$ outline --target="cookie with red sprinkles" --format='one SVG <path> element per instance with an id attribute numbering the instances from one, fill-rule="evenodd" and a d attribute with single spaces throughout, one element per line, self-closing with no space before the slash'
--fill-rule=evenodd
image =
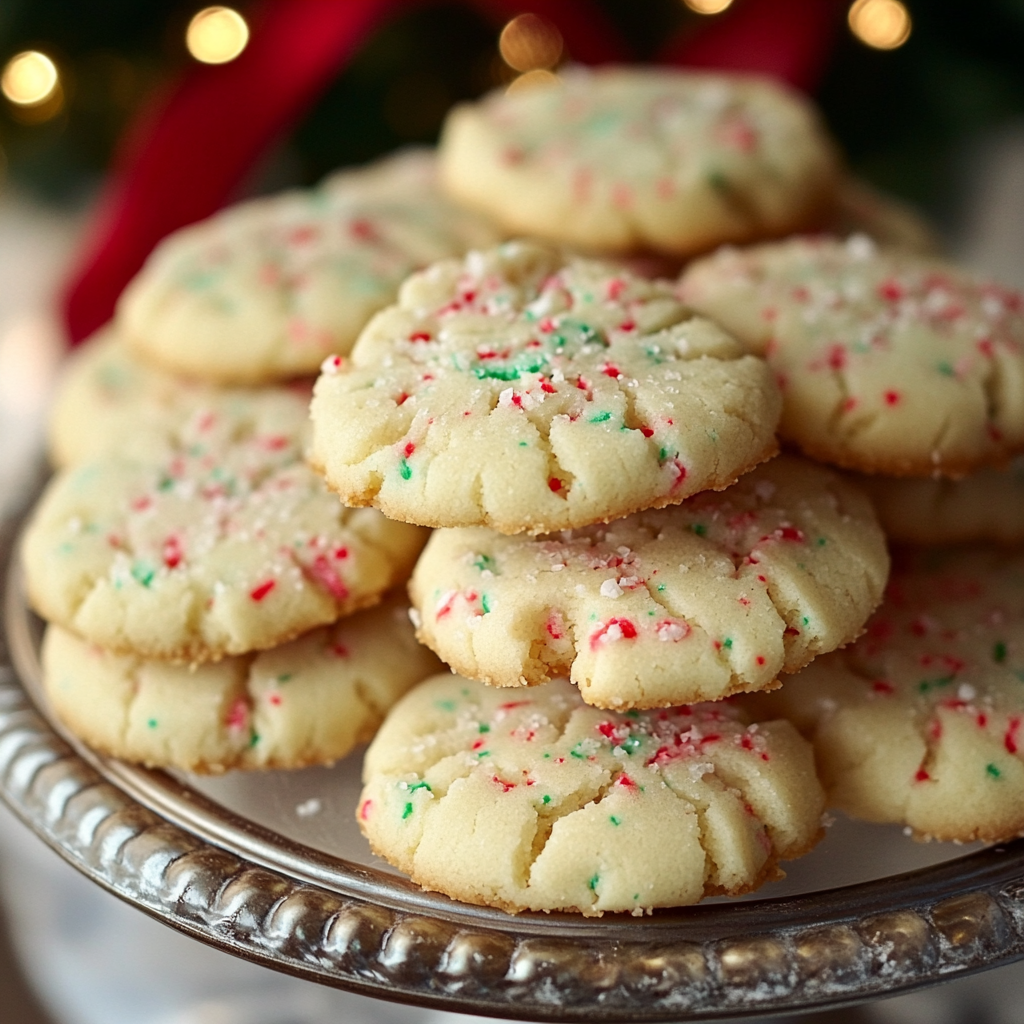
<path id="1" fill-rule="evenodd" d="M 409 584 L 420 637 L 459 673 L 502 687 L 533 685 L 564 673 L 578 686 L 585 701 L 603 708 L 645 708 L 719 699 L 734 693 L 773 688 L 780 673 L 797 671 L 815 657 L 854 640 L 881 599 L 889 567 L 885 541 L 867 498 L 837 473 L 795 457 L 783 456 L 755 469 L 725 491 L 700 494 L 675 507 L 641 513 L 603 525 L 536 537 L 504 537 L 482 527 L 434 531 Z"/>
<path id="2" fill-rule="evenodd" d="M 21 550 L 30 603 L 42 616 L 107 649 L 161 659 L 204 661 L 269 647 L 377 601 L 387 589 L 405 580 L 424 542 L 425 531 L 388 520 L 374 509 L 345 509 L 303 460 L 305 401 L 283 390 L 281 399 L 295 405 L 290 424 L 266 415 L 267 406 L 254 402 L 247 417 L 234 417 L 226 430 L 218 417 L 191 419 L 173 437 L 174 443 L 162 458 L 143 461 L 112 458 L 80 464 L 53 477 L 31 517 Z"/>
<path id="3" fill-rule="evenodd" d="M 949 264 L 898 250 L 882 250 L 863 235 L 843 240 L 827 237 L 802 238 L 745 249 L 725 249 L 687 268 L 680 282 L 679 295 L 697 310 L 719 322 L 770 363 L 784 395 L 780 434 L 814 457 L 863 472 L 903 476 L 962 476 L 983 466 L 1002 464 L 1024 449 L 1024 296 L 992 282 L 979 279 Z"/>
<path id="4" fill-rule="evenodd" d="M 158 246 L 120 298 L 117 326 L 134 350 L 169 369 L 223 384 L 263 383 L 314 372 L 328 353 L 346 353 L 372 314 L 393 301 L 399 285 L 409 273 L 436 260 L 497 242 L 501 234 L 485 219 L 446 200 L 436 188 L 434 155 L 425 149 L 403 152 L 363 168 L 341 171 L 311 190 L 297 190 L 234 205 L 208 219 L 175 232 Z"/>
<path id="5" fill-rule="evenodd" d="M 334 762 L 371 737 L 390 706 L 413 685 L 438 670 L 437 660 L 415 641 L 404 604 L 394 601 L 360 612 L 273 649 L 191 667 L 110 653 L 57 626 L 49 626 L 42 645 L 42 682 L 52 710 L 65 726 L 98 752 L 154 767 L 172 767 L 193 772 L 219 772 L 230 769 L 291 769 Z"/>
<path id="6" fill-rule="evenodd" d="M 1024 557 L 1000 549 L 980 547 L 924 551 L 906 555 L 892 576 L 885 601 L 869 623 L 865 636 L 846 649 L 820 658 L 760 703 L 763 713 L 789 717 L 815 744 L 817 761 L 832 804 L 855 817 L 902 824 L 922 838 L 999 841 L 1024 833 Z"/>
<path id="7" fill-rule="evenodd" d="M 621 714 L 590 708 L 571 685 L 560 679 L 510 700 L 508 694 L 447 674 L 431 679 L 409 692 L 391 712 L 367 752 L 357 818 L 374 851 L 424 886 L 465 901 L 513 911 L 571 911 L 594 917 L 610 911 L 641 914 L 654 908 L 691 904 L 708 895 L 744 893 L 780 875 L 776 862 L 804 854 L 820 839 L 823 800 L 810 749 L 789 722 L 754 718 L 739 704 L 725 702 Z"/>
<path id="8" fill-rule="evenodd" d="M 594 251 L 623 253 L 644 248 L 685 257 L 721 244 L 781 236 L 814 225 L 833 198 L 839 164 L 834 147 L 814 108 L 801 95 L 766 77 L 647 67 L 566 68 L 550 86 L 512 92 L 497 91 L 474 103 L 461 104 L 450 113 L 443 130 L 439 155 L 442 184 L 459 200 L 488 213 L 512 233 L 527 234 Z"/>
<path id="9" fill-rule="evenodd" d="M 576 527 L 682 501 L 698 491 L 725 487 L 776 451 L 775 430 L 781 401 L 767 365 L 719 328 L 681 305 L 668 282 L 645 280 L 606 263 L 575 258 L 536 242 L 514 242 L 458 260 L 443 261 L 411 277 L 402 287 L 398 303 L 377 315 L 361 336 L 349 359 L 328 358 L 313 393 L 311 459 L 348 506 L 375 505 L 391 518 L 433 527 L 486 525 L 504 533 L 537 532 Z"/>

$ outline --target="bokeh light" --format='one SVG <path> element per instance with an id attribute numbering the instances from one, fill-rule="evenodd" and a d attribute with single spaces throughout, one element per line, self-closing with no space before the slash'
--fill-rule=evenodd
<path id="1" fill-rule="evenodd" d="M 5 96 L 11 103 L 24 107 L 33 107 L 44 103 L 53 97 L 59 86 L 59 75 L 55 63 L 43 53 L 36 51 L 24 51 L 11 58 L 7 63 L 0 78 L 0 88 Z"/>
<path id="2" fill-rule="evenodd" d="M 720 13 L 728 8 L 732 5 L 733 0 L 684 0 L 685 5 L 694 12 L 707 15 L 711 15 Z"/>
<path id="3" fill-rule="evenodd" d="M 882 50 L 891 50 L 902 46 L 910 36 L 912 27 L 911 17 L 905 5 L 898 0 L 856 0 L 849 10 L 848 17 L 849 26 L 856 37 L 870 47 Z"/>
<path id="4" fill-rule="evenodd" d="M 558 84 L 562 81 L 556 73 L 543 69 L 535 69 L 522 74 L 515 78 L 506 89 L 506 93 L 514 93 L 539 88 L 550 87 Z"/>
<path id="5" fill-rule="evenodd" d="M 249 28 L 241 14 L 229 7 L 213 6 L 201 10 L 191 19 L 186 34 L 186 45 L 191 55 L 198 61 L 209 64 L 220 64 L 230 62 L 239 56 L 245 48 L 249 39 Z"/>
<path id="6" fill-rule="evenodd" d="M 516 17 L 506 24 L 499 39 L 499 50 L 504 61 L 516 71 L 527 72 L 553 68 L 562 57 L 563 41 L 559 30 L 554 25 L 534 14 L 527 13 Z"/>

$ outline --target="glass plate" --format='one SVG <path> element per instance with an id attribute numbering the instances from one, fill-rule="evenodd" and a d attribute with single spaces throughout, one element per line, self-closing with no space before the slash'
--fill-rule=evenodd
<path id="1" fill-rule="evenodd" d="M 507 914 L 424 892 L 371 854 L 355 823 L 361 752 L 330 768 L 203 777 L 144 770 L 94 754 L 51 722 L 41 693 L 38 654 L 41 624 L 27 608 L 20 571 L 11 561 L 15 523 L 0 534 L 0 568 L 6 581 L 0 655 L 0 795 L 37 834 L 92 880 L 173 927 L 233 954 L 298 976 L 364 994 L 471 1013 L 539 1020 L 682 1021 L 769 1014 L 840 1005 L 918 987 L 1024 958 L 1024 840 L 986 849 L 912 843 L 896 829 L 838 820 L 813 854 L 788 866 L 788 878 L 742 900 L 720 900 L 640 918 L 612 915 L 592 920 L 564 914 Z"/>

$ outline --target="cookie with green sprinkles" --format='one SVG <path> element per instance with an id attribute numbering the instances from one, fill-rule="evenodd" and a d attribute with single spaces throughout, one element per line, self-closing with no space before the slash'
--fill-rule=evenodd
<path id="1" fill-rule="evenodd" d="M 780 875 L 776 862 L 805 854 L 820 837 L 823 797 L 809 746 L 789 723 L 750 717 L 741 703 L 727 702 L 622 714 L 590 708 L 567 681 L 555 680 L 516 699 L 479 683 L 448 675 L 432 678 L 409 692 L 392 710 L 366 754 L 357 818 L 374 851 L 425 887 L 465 901 L 512 911 L 571 911 L 594 917 L 610 911 L 642 914 L 655 908 L 691 904 L 708 895 L 744 893 Z"/>
<path id="2" fill-rule="evenodd" d="M 262 417 L 267 434 L 294 433 L 304 430 L 308 415 L 309 379 L 284 387 L 246 388 L 223 388 L 170 373 L 139 358 L 113 329 L 104 329 L 71 356 L 59 381 L 48 418 L 48 450 L 54 466 L 65 467 L 110 455 L 143 459 L 159 459 L 172 452 L 186 434 L 193 433 L 195 443 L 208 443 L 208 434 L 229 434 L 235 424 Z"/>
<path id="3" fill-rule="evenodd" d="M 536 236 L 594 251 L 620 253 L 644 248 L 685 257 L 721 244 L 781 236 L 814 225 L 833 196 L 840 162 L 816 111 L 802 96 L 767 78 L 662 68 L 609 67 L 565 70 L 551 86 L 507 93 L 502 90 L 452 110 L 444 127 L 439 152 L 442 183 L 454 197 L 491 215 L 511 232 Z"/>
<path id="4" fill-rule="evenodd" d="M 404 604 L 393 600 L 310 632 L 291 642 L 261 653 L 237 656 L 192 668 L 107 652 L 56 626 L 49 626 L 42 645 L 43 685 L 52 710 L 67 729 L 101 753 L 154 767 L 213 773 L 231 769 L 299 768 L 315 764 L 327 764 L 346 756 L 356 745 L 370 739 L 389 708 L 414 684 L 437 671 L 438 661 L 415 641 Z"/>
<path id="5" fill-rule="evenodd" d="M 903 557 L 894 572 L 885 600 L 859 641 L 844 650 L 820 658 L 775 693 L 758 699 L 762 713 L 788 717 L 814 742 L 818 764 L 832 804 L 857 818 L 902 824 L 922 838 L 958 841 L 1001 841 L 1024 833 L 1024 555 L 977 546 L 957 549 L 920 549 Z"/>
<path id="6" fill-rule="evenodd" d="M 797 671 L 815 657 L 854 640 L 881 599 L 888 571 L 886 544 L 867 498 L 838 474 L 795 457 L 783 456 L 755 469 L 725 491 L 697 495 L 677 507 L 641 513 L 605 525 L 538 537 L 504 537 L 481 527 L 434 531 L 409 583 L 420 637 L 459 673 L 498 686 L 534 685 L 567 674 L 590 705 L 614 708 L 647 708 L 718 699 L 734 693 L 773 688 L 780 673 Z"/>
<path id="7" fill-rule="evenodd" d="M 120 298 L 116 324 L 134 349 L 169 369 L 223 384 L 255 384 L 315 372 L 325 355 L 347 352 L 361 329 L 376 311 L 392 302 L 402 280 L 414 270 L 436 260 L 495 243 L 501 237 L 489 221 L 446 200 L 436 188 L 434 154 L 414 149 L 359 169 L 339 172 L 312 190 L 298 190 L 234 205 L 208 219 L 175 232 L 160 244 Z"/>
<path id="8" fill-rule="evenodd" d="M 686 268 L 678 292 L 687 303 L 733 332 L 750 350 L 764 355 L 776 375 L 785 399 L 780 434 L 816 458 L 862 472 L 901 476 L 963 476 L 987 465 L 1000 466 L 1024 449 L 1024 296 L 993 282 L 981 280 L 952 265 L 904 251 L 880 249 L 866 237 L 855 235 L 845 241 L 827 237 L 802 238 L 744 249 L 725 249 Z"/>
<path id="9" fill-rule="evenodd" d="M 175 444 L 162 458 L 144 461 L 110 458 L 80 464 L 55 476 L 31 516 L 21 547 L 30 602 L 42 616 L 107 649 L 152 658 L 199 662 L 270 647 L 377 601 L 388 588 L 403 583 L 425 541 L 425 531 L 388 520 L 374 509 L 344 509 L 303 459 L 305 432 L 302 398 L 290 394 L 298 414 L 288 424 L 255 403 L 248 418 L 234 417 L 226 431 L 215 416 L 192 421 L 175 436 Z"/>
<path id="10" fill-rule="evenodd" d="M 535 242 L 511 242 L 492 250 L 436 264 L 405 282 L 397 304 L 377 315 L 361 336 L 349 359 L 328 358 L 313 392 L 311 459 L 348 506 L 374 505 L 393 519 L 439 527 L 487 525 L 503 533 L 538 532 L 588 525 L 647 508 L 676 504 L 698 491 L 722 488 L 775 452 L 780 399 L 765 361 L 745 353 L 737 341 L 678 302 L 668 282 L 646 280 L 604 263 L 574 258 Z"/>

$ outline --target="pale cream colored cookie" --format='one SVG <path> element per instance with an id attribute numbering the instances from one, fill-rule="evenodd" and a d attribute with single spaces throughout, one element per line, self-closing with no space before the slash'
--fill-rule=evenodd
<path id="1" fill-rule="evenodd" d="M 48 421 L 48 445 L 51 461 L 60 468 L 111 455 L 149 460 L 165 458 L 177 448 L 191 444 L 208 444 L 211 433 L 223 440 L 238 425 L 261 417 L 267 434 L 303 432 L 308 417 L 309 381 L 296 382 L 288 388 L 221 388 L 163 371 L 136 356 L 113 329 L 104 329 L 72 355 L 57 386 Z"/>
<path id="2" fill-rule="evenodd" d="M 44 688 L 53 711 L 68 729 L 99 752 L 152 767 L 170 767 L 199 772 L 265 768 L 290 769 L 335 762 L 372 736 L 387 710 L 408 688 L 439 669 L 435 658 L 415 641 L 404 604 L 392 601 L 307 634 L 287 644 L 261 653 L 232 657 L 192 669 L 104 651 L 56 625 L 48 627 L 42 650 Z"/>
<path id="3" fill-rule="evenodd" d="M 481 527 L 435 531 L 417 565 L 410 587 L 422 639 L 459 673 L 499 686 L 533 685 L 564 673 L 579 687 L 584 700 L 599 707 L 645 708 L 719 699 L 732 693 L 772 688 L 780 672 L 794 672 L 815 657 L 855 639 L 882 595 L 889 565 L 885 542 L 867 498 L 834 472 L 796 458 L 781 457 L 753 471 L 724 492 L 701 494 L 674 508 L 640 513 L 602 526 L 540 537 L 504 537 Z"/>
<path id="4" fill-rule="evenodd" d="M 727 249 L 688 267 L 678 289 L 683 300 L 729 329 L 755 352 L 764 354 L 783 388 L 784 404 L 780 433 L 816 458 L 864 472 L 903 476 L 961 476 L 991 464 L 998 465 L 1024 449 L 1024 301 L 1019 293 L 976 279 L 952 265 L 903 252 L 880 250 L 863 235 L 844 241 L 827 237 L 803 238 L 743 250 Z"/>
<path id="5" fill-rule="evenodd" d="M 717 327 L 681 306 L 667 283 L 640 279 L 603 263 L 572 258 L 536 243 L 516 242 L 460 260 L 443 261 L 407 280 L 397 304 L 377 316 L 360 337 L 350 360 L 328 359 L 314 390 L 312 459 L 347 505 L 375 505 L 391 518 L 433 526 L 488 525 L 504 533 L 537 532 L 579 526 L 677 502 L 700 490 L 724 487 L 775 451 L 775 430 L 780 400 L 766 365 Z"/>
<path id="6" fill-rule="evenodd" d="M 358 820 L 374 851 L 423 885 L 461 900 L 510 910 L 571 910 L 590 916 L 610 911 L 641 913 L 656 907 L 692 904 L 706 895 L 744 893 L 779 875 L 775 862 L 805 854 L 819 838 L 823 798 L 809 747 L 788 722 L 755 720 L 732 702 L 623 715 L 587 707 L 574 687 L 558 679 L 514 700 L 481 684 L 450 675 L 437 677 L 414 689 L 392 710 L 366 755 Z"/>
<path id="7" fill-rule="evenodd" d="M 161 243 L 124 293 L 117 308 L 117 326 L 132 347 L 172 370 L 221 383 L 261 383 L 314 372 L 328 353 L 347 353 L 360 330 L 375 312 L 393 301 L 400 282 L 417 267 L 499 240 L 496 230 L 480 216 L 459 209 L 436 191 L 433 154 L 411 150 L 356 171 L 343 171 L 312 190 L 294 191 L 233 206 L 207 220 L 178 231 Z"/>
<path id="8" fill-rule="evenodd" d="M 898 478 L 857 474 L 855 480 L 871 497 L 884 530 L 891 540 L 915 544 L 952 544 L 977 541 L 990 541 L 1005 544 L 1024 543 L 1024 458 L 1018 457 L 1005 469 L 984 469 L 960 480 L 912 478 Z"/>
<path id="9" fill-rule="evenodd" d="M 606 68 L 568 70 L 550 87 L 489 95 L 480 101 L 455 107 L 444 126 L 440 150 L 441 181 L 453 196 L 493 216 L 511 232 L 529 234 L 593 250 L 617 253 L 646 248 L 687 256 L 719 244 L 773 237 L 811 226 L 831 203 L 838 172 L 836 153 L 815 111 L 804 98 L 773 81 L 759 77 L 653 68 Z"/>
<path id="10" fill-rule="evenodd" d="M 918 551 L 893 573 L 886 600 L 857 644 L 819 659 L 773 694 L 757 700 L 761 713 L 788 717 L 814 741 L 819 769 L 833 805 L 857 817 L 906 825 L 922 838 L 1001 841 L 1024 831 L 1024 555 L 982 547 L 952 551 Z"/>
<path id="11" fill-rule="evenodd" d="M 79 465 L 52 480 L 30 520 L 21 551 L 32 605 L 42 616 L 107 649 L 153 658 L 202 661 L 273 646 L 378 600 L 383 591 L 405 580 L 425 539 L 424 531 L 387 520 L 375 510 L 346 510 L 302 460 L 303 400 L 291 395 L 297 414 L 289 426 L 254 403 L 250 419 L 234 418 L 226 431 L 215 418 L 195 423 L 181 434 L 174 451 L 159 461 L 102 460 Z"/>

